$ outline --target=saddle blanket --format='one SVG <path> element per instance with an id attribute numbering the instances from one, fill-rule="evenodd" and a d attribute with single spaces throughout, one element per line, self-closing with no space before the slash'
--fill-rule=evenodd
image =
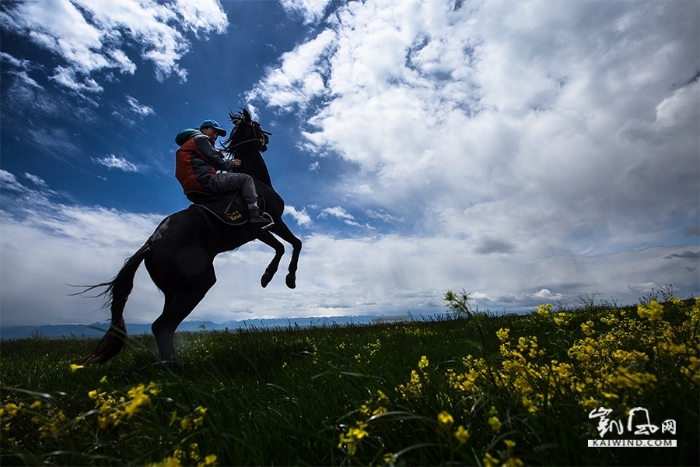
<path id="1" fill-rule="evenodd" d="M 232 193 L 217 193 L 191 192 L 186 195 L 189 200 L 197 207 L 202 208 L 210 213 L 223 222 L 229 225 L 239 226 L 248 222 L 249 215 L 247 205 L 243 199 L 241 193 L 237 191 Z M 258 197 L 258 205 L 261 211 L 264 211 L 264 198 Z"/>

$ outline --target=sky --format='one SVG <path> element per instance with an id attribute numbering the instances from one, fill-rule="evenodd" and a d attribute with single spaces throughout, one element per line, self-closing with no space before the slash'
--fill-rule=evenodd
<path id="1" fill-rule="evenodd" d="M 274 251 L 257 241 L 215 258 L 218 282 L 188 319 L 215 321 L 274 318 L 445 313 L 447 290 L 469 292 L 474 307 L 495 313 L 530 311 L 543 302 L 573 307 L 590 300 L 630 305 L 670 285 L 680 299 L 700 295 L 700 3 L 696 1 L 421 0 L 247 0 L 27 0 L 0 3 L 0 322 L 2 326 L 101 322 L 109 319 L 99 300 L 76 296 L 74 285 L 109 281 L 166 216 L 189 206 L 174 175 L 175 134 L 211 118 L 229 130 L 228 113 L 246 107 L 272 136 L 265 156 L 275 188 L 286 202 L 284 220 L 304 243 L 294 291 L 283 284 L 291 246 L 274 281 L 263 290 L 258 282 Z M 141 266 L 124 316 L 129 323 L 150 323 L 160 314 L 163 298 Z"/>

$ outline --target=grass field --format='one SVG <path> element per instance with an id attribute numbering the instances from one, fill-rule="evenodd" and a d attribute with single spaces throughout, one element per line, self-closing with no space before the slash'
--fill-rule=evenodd
<path id="1" fill-rule="evenodd" d="M 698 326 L 700 300 L 648 301 L 632 308 L 589 303 L 572 310 L 544 305 L 527 316 L 494 316 L 469 310 L 466 294 L 446 294 L 450 314 L 418 322 L 391 325 L 241 330 L 234 332 L 177 333 L 182 370 L 174 373 L 157 365 L 155 340 L 148 336 L 131 337 L 127 350 L 105 365 L 84 368 L 71 364 L 97 343 L 89 339 L 29 339 L 2 341 L 0 358 L 1 402 L 0 409 L 1 465 L 10 465 L 487 465 L 700 465 L 700 382 Z M 588 447 L 588 440 L 609 443 L 624 440 L 651 444 L 673 439 L 678 447 Z"/>

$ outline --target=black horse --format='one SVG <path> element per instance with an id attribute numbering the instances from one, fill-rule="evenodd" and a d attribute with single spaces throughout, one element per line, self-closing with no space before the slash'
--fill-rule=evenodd
<path id="1" fill-rule="evenodd" d="M 216 282 L 213 260 L 220 253 L 233 250 L 257 238 L 275 249 L 276 255 L 266 270 L 261 280 L 263 287 L 267 285 L 277 269 L 285 247 L 269 233 L 273 232 L 293 244 L 294 252 L 286 280 L 288 287 L 295 288 L 295 275 L 301 243 L 291 232 L 281 219 L 284 209 L 284 201 L 269 185 L 269 174 L 259 151 L 266 149 L 269 133 L 263 132 L 257 122 L 253 122 L 246 110 L 239 116 L 230 115 L 235 126 L 226 144 L 226 150 L 241 158 L 243 170 L 251 169 L 252 163 L 247 162 L 259 157 L 256 167 L 263 167 L 253 172 L 259 197 L 264 200 L 265 210 L 274 220 L 274 226 L 264 232 L 260 227 L 246 223 L 238 226 L 228 225 L 203 208 L 193 205 L 164 219 L 143 246 L 128 259 L 112 281 L 88 287 L 83 293 L 98 288 L 107 287 L 101 295 L 106 296 L 111 312 L 111 326 L 96 347 L 79 361 L 84 364 L 97 364 L 107 362 L 122 350 L 126 342 L 126 329 L 123 314 L 127 299 L 132 290 L 134 275 L 143 261 L 153 281 L 165 296 L 163 312 L 152 325 L 162 362 L 177 367 L 174 344 L 174 333 L 178 326 L 192 311 Z"/>
<path id="2" fill-rule="evenodd" d="M 258 122 L 254 121 L 247 110 L 243 109 L 241 113 L 237 114 L 230 113 L 229 116 L 234 128 L 227 140 L 223 144 L 223 151 L 240 160 L 242 164 L 235 170 L 250 175 L 254 179 L 258 194 L 266 198 L 276 194 L 272 186 L 268 169 L 261 153 L 266 151 L 270 133 L 262 130 Z M 261 287 L 266 287 L 278 269 L 279 263 L 285 251 L 284 246 L 271 233 L 290 243 L 293 249 L 286 279 L 286 283 L 289 288 L 295 288 L 297 265 L 302 243 L 289 229 L 280 217 L 273 217 L 275 224 L 267 231 L 260 236 L 259 240 L 273 248 L 276 253 L 261 279 Z"/>

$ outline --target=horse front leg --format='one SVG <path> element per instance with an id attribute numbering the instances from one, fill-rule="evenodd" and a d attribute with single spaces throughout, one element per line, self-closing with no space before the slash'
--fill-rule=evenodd
<path id="1" fill-rule="evenodd" d="M 299 257 L 302 247 L 302 242 L 292 233 L 284 222 L 281 220 L 275 220 L 275 225 L 269 230 L 284 240 L 291 244 L 293 249 L 292 256 L 288 269 L 288 273 L 285 280 L 286 284 L 290 289 L 294 289 L 296 286 L 296 273 Z"/>
<path id="2" fill-rule="evenodd" d="M 275 255 L 265 270 L 265 271 L 261 278 L 261 285 L 264 289 L 273 278 L 278 269 L 280 261 L 285 252 L 284 246 L 268 231 L 265 231 L 258 239 L 275 250 Z"/>
<path id="3" fill-rule="evenodd" d="M 288 273 L 286 277 L 286 283 L 289 288 L 294 289 L 296 286 L 296 273 L 298 261 L 302 243 L 298 240 L 298 248 L 293 245 L 292 259 L 291 259 L 288 270 Z"/>

